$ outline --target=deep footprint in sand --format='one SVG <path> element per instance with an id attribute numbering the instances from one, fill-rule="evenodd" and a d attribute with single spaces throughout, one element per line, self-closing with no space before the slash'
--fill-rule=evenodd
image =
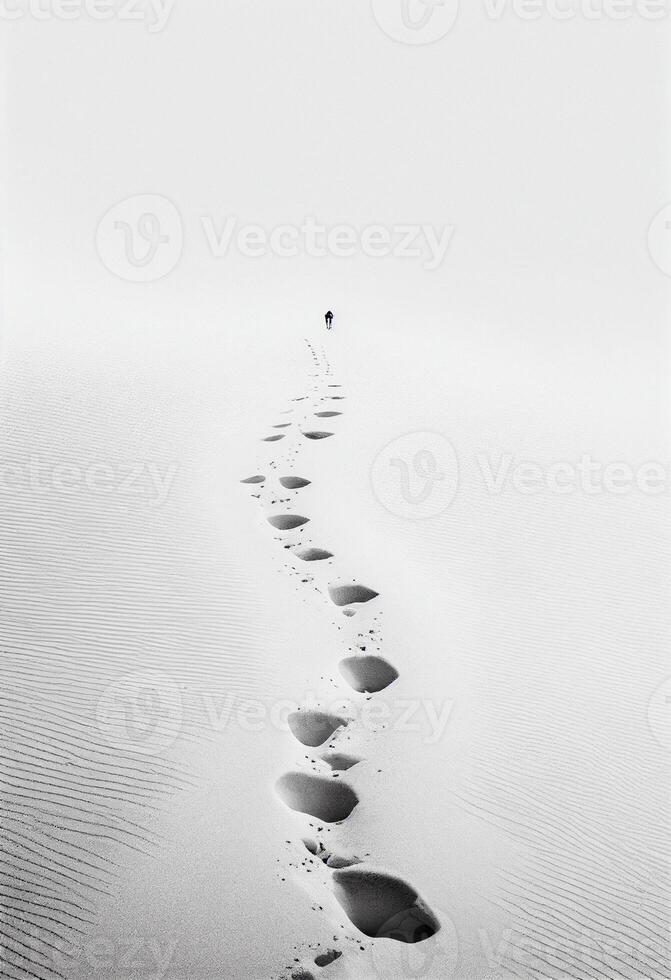
<path id="1" fill-rule="evenodd" d="M 265 437 L 262 441 L 270 443 L 279 441 L 285 438 L 285 434 L 272 435 L 274 436 Z"/>
<path id="2" fill-rule="evenodd" d="M 283 514 L 281 515 L 275 515 L 267 518 L 268 523 L 275 528 L 282 531 L 293 530 L 304 525 L 309 522 L 309 518 L 299 515 Z"/>
<path id="3" fill-rule="evenodd" d="M 330 437 L 335 434 L 331 432 L 321 431 L 310 431 L 308 432 L 303 432 L 303 434 L 307 439 L 315 441 L 325 439 Z"/>
<path id="4" fill-rule="evenodd" d="M 266 478 L 262 475 L 255 475 L 239 481 L 243 484 L 250 484 L 255 485 L 264 483 Z"/>
<path id="5" fill-rule="evenodd" d="M 317 841 L 311 838 L 303 838 L 303 843 L 307 850 L 317 858 L 330 869 L 340 869 L 353 866 L 362 863 L 362 859 L 355 855 L 351 855 L 335 854 L 328 850 L 321 841 Z"/>
<path id="6" fill-rule="evenodd" d="M 336 606 L 341 607 L 357 603 L 366 603 L 377 597 L 380 594 L 360 584 L 335 584 L 328 587 L 329 594 L 333 602 Z"/>
<path id="7" fill-rule="evenodd" d="M 295 549 L 293 553 L 299 558 L 305 561 L 309 562 L 325 560 L 333 557 L 333 554 L 323 549 L 311 547 Z"/>
<path id="8" fill-rule="evenodd" d="M 322 759 L 335 771 L 346 771 L 358 764 L 362 760 L 352 755 L 338 752 L 331 752 L 323 754 Z"/>
<path id="9" fill-rule="evenodd" d="M 340 672 L 353 689 L 360 693 L 376 693 L 390 686 L 399 676 L 398 671 L 387 661 L 381 657 L 370 655 L 346 657 L 339 664 Z"/>
<path id="10" fill-rule="evenodd" d="M 334 823 L 347 819 L 359 802 L 358 796 L 350 786 L 339 780 L 306 773 L 293 772 L 283 775 L 275 784 L 276 793 L 290 809 L 312 816 L 327 823 Z"/>
<path id="11" fill-rule="evenodd" d="M 415 890 L 401 878 L 360 866 L 334 871 L 333 882 L 335 896 L 350 920 L 361 932 L 370 937 L 391 939 L 406 943 L 416 943 L 427 939 L 439 931 L 440 925 L 436 917 L 420 898 Z"/>
<path id="12" fill-rule="evenodd" d="M 292 734 L 305 746 L 316 747 L 321 745 L 340 728 L 348 724 L 348 719 L 331 713 L 308 709 L 293 712 L 289 714 L 287 721 Z"/>
<path id="13" fill-rule="evenodd" d="M 328 966 L 341 956 L 342 956 L 342 951 L 334 949 L 331 949 L 316 956 L 314 960 L 315 965 L 322 968 Z"/>
<path id="14" fill-rule="evenodd" d="M 311 481 L 300 477 L 291 476 L 280 478 L 279 482 L 285 489 L 294 490 L 301 489 L 311 484 Z"/>
<path id="15" fill-rule="evenodd" d="M 342 413 L 335 411 L 326 411 L 320 412 L 315 413 L 315 417 L 320 418 L 332 418 L 337 417 L 342 415 Z"/>

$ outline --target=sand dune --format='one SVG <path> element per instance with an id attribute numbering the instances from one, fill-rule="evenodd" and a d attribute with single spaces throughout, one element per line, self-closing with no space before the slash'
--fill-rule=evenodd
<path id="1" fill-rule="evenodd" d="M 165 508 L 156 510 L 115 498 L 34 493 L 7 496 L 4 509 L 3 796 L 6 974 L 14 980 L 29 976 L 121 980 L 153 975 L 148 951 L 139 969 L 120 956 L 92 959 L 97 948 L 123 949 L 124 937 L 139 931 L 172 952 L 162 976 L 292 976 L 406 978 L 417 966 L 427 978 L 664 978 L 668 977 L 668 808 L 662 775 L 665 756 L 643 721 L 664 656 L 633 615 L 642 602 L 655 607 L 654 576 L 663 574 L 648 513 L 632 499 L 626 517 L 646 546 L 637 584 L 621 599 L 631 574 L 618 557 L 630 533 L 599 518 L 590 503 L 472 497 L 435 522 L 406 523 L 383 511 L 369 489 L 367 463 L 390 438 L 378 394 L 361 385 L 336 424 L 339 439 L 304 440 L 301 418 L 314 411 L 334 372 L 310 379 L 305 400 L 289 401 L 305 374 L 305 349 L 298 337 L 287 371 L 253 418 L 240 423 L 235 448 L 220 462 L 211 499 L 192 501 L 178 480 Z M 64 419 L 42 378 L 39 419 L 15 393 L 3 432 L 8 453 L 28 444 L 43 453 L 103 454 L 90 444 L 105 423 Z M 425 367 L 404 351 L 382 353 L 385 376 L 402 375 L 408 391 L 394 396 L 406 413 Z M 294 417 L 286 440 L 259 446 L 259 438 L 288 402 Z M 122 427 L 107 432 L 106 453 L 141 455 Z M 192 423 L 179 435 L 182 466 L 188 470 Z M 235 884 L 249 874 L 260 885 L 248 902 Z M 256 947 L 258 910 L 269 920 L 263 950 Z M 259 707 L 281 706 L 273 723 L 258 723 Z M 223 902 L 227 929 L 243 938 L 224 950 Z M 222 449 L 216 433 L 206 450 L 218 460 Z M 597 623 L 589 604 L 608 612 Z M 211 406 L 197 421 L 206 431 Z"/>

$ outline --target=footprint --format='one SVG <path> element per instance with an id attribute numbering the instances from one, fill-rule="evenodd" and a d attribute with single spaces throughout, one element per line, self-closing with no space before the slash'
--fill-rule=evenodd
<path id="1" fill-rule="evenodd" d="M 314 974 L 309 971 L 300 968 L 295 970 L 291 973 L 291 980 L 315 980 Z"/>
<path id="2" fill-rule="evenodd" d="M 339 869 L 356 865 L 362 863 L 362 859 L 355 855 L 350 856 L 335 854 L 325 848 L 323 843 L 310 838 L 303 838 L 303 843 L 307 850 L 331 869 Z"/>
<path id="3" fill-rule="evenodd" d="M 243 484 L 260 484 L 265 482 L 265 476 L 261 475 L 256 475 L 239 481 Z"/>
<path id="4" fill-rule="evenodd" d="M 326 411 L 324 412 L 319 412 L 315 413 L 315 417 L 320 418 L 332 418 L 343 415 L 341 412 L 333 411 Z"/>
<path id="5" fill-rule="evenodd" d="M 309 522 L 309 518 L 304 517 L 300 515 L 283 514 L 269 517 L 266 520 L 275 528 L 282 531 L 292 530 L 302 526 Z"/>
<path id="6" fill-rule="evenodd" d="M 285 438 L 285 434 L 272 435 L 274 436 L 265 437 L 262 441 L 269 442 L 276 442 L 281 440 Z"/>
<path id="7" fill-rule="evenodd" d="M 331 949 L 315 957 L 314 964 L 320 967 L 326 967 L 342 956 L 342 950 Z"/>
<path id="8" fill-rule="evenodd" d="M 327 859 L 326 864 L 330 869 L 342 869 L 354 866 L 363 863 L 361 858 L 357 857 L 356 855 L 346 856 L 333 854 Z"/>
<path id="9" fill-rule="evenodd" d="M 323 755 L 322 759 L 330 766 L 332 770 L 339 771 L 344 771 L 348 770 L 363 760 L 345 753 L 334 752 L 330 752 Z"/>
<path id="10" fill-rule="evenodd" d="M 359 866 L 335 871 L 333 877 L 335 896 L 351 921 L 364 934 L 371 937 L 392 939 L 407 943 L 421 942 L 433 935 L 441 928 L 434 914 L 422 901 L 415 890 L 402 879 L 385 873 Z"/>
<path id="11" fill-rule="evenodd" d="M 353 603 L 366 603 L 377 597 L 379 593 L 361 585 L 356 584 L 352 585 L 331 585 L 328 587 L 329 595 L 336 606 L 340 607 L 349 605 Z"/>
<path id="12" fill-rule="evenodd" d="M 331 432 L 319 431 L 311 431 L 309 432 L 303 432 L 303 434 L 307 439 L 312 440 L 320 440 L 328 438 L 335 434 Z"/>
<path id="13" fill-rule="evenodd" d="M 390 686 L 399 676 L 398 671 L 383 658 L 371 655 L 354 656 L 343 659 L 339 665 L 340 672 L 353 689 L 360 693 L 376 693 Z"/>
<path id="14" fill-rule="evenodd" d="M 358 796 L 350 786 L 339 780 L 306 773 L 294 773 L 284 774 L 275 784 L 277 794 L 290 809 L 312 816 L 327 823 L 332 823 L 344 820 L 350 815 L 359 802 Z"/>
<path id="15" fill-rule="evenodd" d="M 348 724 L 348 719 L 329 713 L 311 710 L 300 710 L 290 713 L 287 720 L 289 727 L 294 736 L 304 745 L 314 747 L 322 745 L 335 731 Z"/>
<path id="16" fill-rule="evenodd" d="M 303 488 L 311 484 L 311 481 L 300 477 L 289 476 L 280 478 L 279 483 L 285 488 L 291 490 L 295 490 Z"/>
<path id="17" fill-rule="evenodd" d="M 272 427 L 276 429 L 282 429 L 290 427 L 292 423 L 284 423 L 286 424 L 281 424 L 273 425 Z"/>
<path id="18" fill-rule="evenodd" d="M 333 557 L 333 554 L 325 550 L 308 546 L 307 548 L 298 548 L 293 551 L 296 556 L 305 561 L 321 561 Z"/>

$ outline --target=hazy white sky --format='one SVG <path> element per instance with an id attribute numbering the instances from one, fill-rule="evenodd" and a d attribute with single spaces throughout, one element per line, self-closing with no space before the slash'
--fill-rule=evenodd
<path id="1" fill-rule="evenodd" d="M 9 50 L 10 219 L 8 248 L 10 333 L 46 329 L 51 339 L 84 328 L 82 343 L 94 342 L 91 324 L 140 335 L 151 321 L 173 326 L 178 334 L 216 318 L 230 330 L 243 318 L 272 320 L 276 327 L 329 307 L 361 324 L 374 315 L 405 331 L 450 324 L 490 332 L 493 340 L 510 335 L 549 352 L 566 337 L 625 338 L 661 350 L 669 280 L 652 264 L 646 244 L 649 221 L 671 198 L 668 162 L 668 20 L 646 20 L 633 0 L 630 19 L 588 18 L 578 0 L 574 18 L 560 22 L 542 2 L 538 19 L 525 19 L 508 4 L 468 0 L 448 34 L 430 43 L 404 43 L 387 35 L 378 22 L 420 41 L 422 30 L 403 28 L 401 2 L 214 0 L 175 0 L 172 9 L 117 7 L 113 20 L 96 20 L 84 9 L 70 22 L 55 16 L 52 0 L 42 0 L 43 19 L 35 19 L 27 0 L 6 0 L 3 8 L 23 15 L 3 24 Z M 300 227 L 308 215 L 326 226 L 431 225 L 437 232 L 452 227 L 445 259 L 431 271 L 417 258 L 371 257 L 358 252 L 352 258 L 308 256 L 254 258 L 241 254 L 234 242 L 225 258 L 214 259 L 201 221 L 207 216 L 220 228 L 231 215 L 241 225 Z M 163 195 L 177 206 L 184 233 L 184 255 L 170 274 L 156 283 L 130 284 L 109 273 L 96 251 L 96 229 L 103 215 L 116 203 L 137 194 Z M 405 17 L 435 33 L 454 10 L 453 0 L 435 10 L 410 0 Z"/>

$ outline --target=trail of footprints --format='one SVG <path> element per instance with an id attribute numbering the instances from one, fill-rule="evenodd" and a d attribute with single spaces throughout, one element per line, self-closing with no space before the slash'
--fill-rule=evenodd
<path id="1" fill-rule="evenodd" d="M 283 457 L 267 459 L 262 472 L 243 479 L 264 508 L 265 519 L 288 558 L 286 569 L 324 598 L 333 610 L 348 618 L 374 607 L 379 593 L 357 582 L 329 581 L 333 568 L 334 553 L 309 541 L 306 531 L 311 519 L 300 512 L 299 495 L 312 481 L 293 471 L 303 440 L 321 443 L 337 435 L 336 421 L 343 413 L 329 403 L 345 401 L 340 385 L 332 383 L 330 366 L 323 350 L 320 357 L 306 340 L 314 367 L 310 393 L 291 399 L 291 406 L 280 414 L 293 416 L 293 420 L 270 425 L 274 432 L 261 438 L 262 443 L 282 443 Z M 331 874 L 332 892 L 350 921 L 364 936 L 410 943 L 422 942 L 441 928 L 437 918 L 412 887 L 402 879 L 372 867 L 359 855 L 339 853 L 328 847 L 320 836 L 309 836 L 298 842 L 287 842 L 297 863 L 309 873 L 323 865 Z M 363 760 L 340 749 L 351 722 L 344 714 L 304 707 L 290 714 L 288 724 L 293 737 L 303 746 L 319 752 L 305 757 L 311 768 L 285 773 L 276 781 L 275 793 L 286 806 L 317 821 L 309 825 L 321 836 L 348 819 L 360 801 L 357 793 L 342 775 Z M 341 675 L 353 691 L 368 698 L 392 685 L 399 675 L 393 665 L 377 653 L 368 653 L 368 647 L 377 643 L 379 614 L 373 614 L 372 625 L 356 633 L 356 640 L 338 666 Z M 298 956 L 287 969 L 292 980 L 315 980 L 316 974 L 339 958 L 343 952 L 336 947 L 326 950 L 319 947 L 307 968 Z M 334 431 L 313 427 L 315 418 L 333 423 Z M 360 936 L 350 937 L 363 949 Z M 343 937 L 334 935 L 335 944 Z"/>

